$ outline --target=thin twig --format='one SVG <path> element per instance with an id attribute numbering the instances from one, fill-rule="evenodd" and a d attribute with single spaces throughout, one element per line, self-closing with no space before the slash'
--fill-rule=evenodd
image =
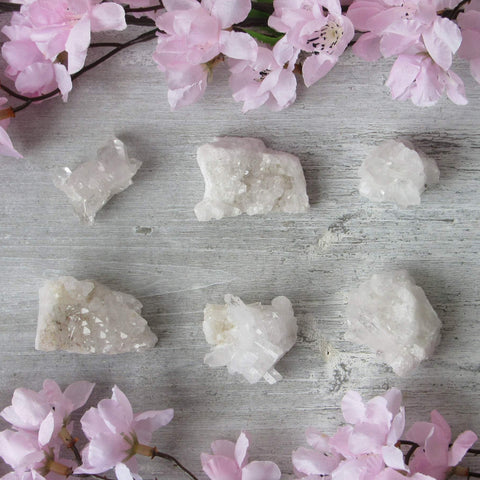
<path id="1" fill-rule="evenodd" d="M 11 3 L 7 2 L 0 2 L 0 13 L 6 13 L 18 11 L 20 10 L 21 6 L 20 4 Z"/>
<path id="2" fill-rule="evenodd" d="M 156 22 L 152 19 L 147 17 L 142 17 L 138 18 L 131 15 L 126 15 L 125 18 L 127 24 L 130 25 L 143 26 L 154 27 Z"/>
<path id="3" fill-rule="evenodd" d="M 122 45 L 120 42 L 96 42 L 91 44 L 88 46 L 93 48 L 104 47 L 110 47 L 114 48 L 118 47 Z"/>
<path id="4" fill-rule="evenodd" d="M 84 67 L 70 77 L 74 80 L 80 76 L 104 62 L 116 54 L 125 49 L 136 44 L 152 40 L 156 38 L 156 34 L 160 31 L 156 29 L 144 33 L 135 38 L 112 49 L 112 50 L 95 61 Z M 19 94 L 1 84 L 0 87 L 7 93 L 16 98 L 25 102 L 25 103 L 13 109 L 15 113 L 27 108 L 31 103 L 43 101 L 58 95 L 60 91 L 58 88 L 48 93 L 34 97 L 27 97 Z"/>
<path id="5" fill-rule="evenodd" d="M 162 5 L 164 4 L 160 3 L 156 5 L 148 7 L 136 7 L 138 8 L 125 7 L 124 9 L 126 13 L 141 13 L 154 12 L 165 7 Z"/>
<path id="6" fill-rule="evenodd" d="M 152 455 L 155 457 L 159 457 L 167 460 L 171 462 L 180 469 L 192 480 L 198 480 L 196 476 L 184 466 L 174 457 L 170 455 L 165 453 L 159 452 L 155 450 L 154 454 Z"/>
<path id="7" fill-rule="evenodd" d="M 415 444 L 413 445 L 411 445 L 410 448 L 405 456 L 405 464 L 408 465 L 412 456 L 419 446 L 420 445 Z"/>
<path id="8" fill-rule="evenodd" d="M 274 8 L 273 9 L 273 4 L 263 3 L 265 2 L 252 1 L 252 8 L 258 11 L 261 11 L 266 13 L 273 14 Z"/>
<path id="9" fill-rule="evenodd" d="M 81 465 L 82 463 L 82 458 L 80 453 L 78 449 L 75 444 L 76 443 L 72 443 L 69 447 L 72 451 L 78 464 Z"/>
<path id="10" fill-rule="evenodd" d="M 458 15 L 464 11 L 463 7 L 471 2 L 471 0 L 462 0 L 455 8 L 451 9 L 446 9 L 441 12 L 439 12 L 440 16 L 453 20 L 457 19 Z"/>

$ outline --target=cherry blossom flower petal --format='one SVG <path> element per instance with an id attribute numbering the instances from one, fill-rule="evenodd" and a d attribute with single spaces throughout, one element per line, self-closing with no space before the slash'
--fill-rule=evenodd
<path id="1" fill-rule="evenodd" d="M 340 457 L 336 455 L 326 455 L 324 452 L 301 447 L 292 453 L 292 462 L 296 470 L 304 474 L 311 475 L 327 475 L 332 473 L 338 466 L 340 462 Z"/>
<path id="2" fill-rule="evenodd" d="M 452 21 L 446 18 L 441 18 L 439 17 L 428 30 L 423 33 L 423 39 L 428 52 L 436 63 L 440 65 L 444 70 L 448 70 L 451 66 L 453 53 L 457 51 L 461 44 L 462 40 L 461 32 L 458 26 Z"/>
<path id="3" fill-rule="evenodd" d="M 222 28 L 227 28 L 235 24 L 242 22 L 248 15 L 252 7 L 250 0 L 235 0 L 234 2 L 231 0 L 203 0 L 202 5 L 206 7 L 212 15 L 219 19 L 221 24 Z"/>
<path id="4" fill-rule="evenodd" d="M 383 446 L 381 450 L 384 462 L 387 466 L 397 470 L 408 470 L 408 467 L 405 465 L 403 453 L 400 449 L 392 445 L 390 446 Z"/>
<path id="5" fill-rule="evenodd" d="M 214 456 L 202 454 L 201 459 L 203 470 L 211 480 L 243 480 L 241 471 L 234 459 L 215 455 Z"/>
<path id="6" fill-rule="evenodd" d="M 125 12 L 122 6 L 115 3 L 110 2 L 96 5 L 91 9 L 90 18 L 92 32 L 98 32 L 112 30 L 120 31 L 125 29 L 127 26 L 125 18 Z"/>
<path id="7" fill-rule="evenodd" d="M 235 445 L 234 454 L 235 462 L 236 460 L 237 464 L 241 469 L 248 461 L 248 450 L 250 443 L 250 441 L 246 432 L 242 432 L 239 436 Z"/>
<path id="8" fill-rule="evenodd" d="M 168 100 L 172 110 L 191 104 L 199 100 L 204 94 L 206 89 L 208 72 L 202 64 L 181 70 L 172 70 L 167 72 L 168 96 Z"/>
<path id="9" fill-rule="evenodd" d="M 329 437 L 315 428 L 308 428 L 306 431 L 306 440 L 309 445 L 319 451 L 324 452 L 330 452 Z"/>
<path id="10" fill-rule="evenodd" d="M 70 413 L 84 406 L 90 396 L 95 384 L 90 382 L 84 381 L 79 381 L 73 383 L 67 387 L 63 393 L 63 397 L 70 402 Z"/>
<path id="11" fill-rule="evenodd" d="M 235 443 L 228 440 L 216 440 L 211 445 L 211 449 L 214 455 L 217 455 L 235 459 Z"/>
<path id="12" fill-rule="evenodd" d="M 341 406 L 342 412 L 346 422 L 351 424 L 355 424 L 359 422 L 365 418 L 366 408 L 361 396 L 358 392 L 352 391 L 348 391 L 343 397 L 341 402 Z"/>
<path id="13" fill-rule="evenodd" d="M 118 480 L 134 480 L 132 473 L 128 467 L 123 463 L 118 463 L 115 467 L 115 474 Z"/>
<path id="14" fill-rule="evenodd" d="M 254 461 L 242 468 L 242 480 L 280 480 L 281 475 L 281 471 L 275 463 L 268 461 Z"/>
<path id="15" fill-rule="evenodd" d="M 40 446 L 46 446 L 51 440 L 55 430 L 56 424 L 54 415 L 53 411 L 49 413 L 40 426 L 38 434 L 38 441 Z"/>
<path id="16" fill-rule="evenodd" d="M 173 419 L 174 413 L 173 408 L 161 411 L 148 411 L 135 415 L 133 419 L 133 427 L 140 443 L 149 443 L 151 440 L 153 432 L 169 423 Z"/>
<path id="17" fill-rule="evenodd" d="M 78 21 L 72 29 L 65 44 L 65 49 L 68 54 L 68 72 L 71 74 L 78 72 L 84 65 L 87 54 L 87 51 L 90 44 L 90 22 L 89 17 L 85 16 Z"/>
<path id="18" fill-rule="evenodd" d="M 14 148 L 9 136 L 4 128 L 0 126 L 0 155 L 10 156 L 16 158 L 23 158 L 21 154 Z"/>
<path id="19" fill-rule="evenodd" d="M 243 60 L 254 61 L 256 60 L 258 49 L 258 44 L 251 36 L 245 33 L 228 31 L 222 31 L 220 35 L 220 48 L 222 53 L 231 58 Z"/>
<path id="20" fill-rule="evenodd" d="M 450 450 L 448 454 L 448 466 L 456 466 L 463 458 L 467 452 L 478 439 L 478 436 L 474 432 L 470 431 L 465 431 L 457 437 Z"/>
<path id="21" fill-rule="evenodd" d="M 304 61 L 302 69 L 303 78 L 306 86 L 309 87 L 322 78 L 333 68 L 337 61 L 335 57 L 325 54 L 320 54 L 318 55 L 313 55 L 309 57 Z"/>
<path id="22" fill-rule="evenodd" d="M 380 50 L 380 37 L 370 32 L 368 32 L 360 36 L 353 46 L 352 49 L 355 55 L 367 61 L 375 61 L 381 58 L 382 54 Z"/>

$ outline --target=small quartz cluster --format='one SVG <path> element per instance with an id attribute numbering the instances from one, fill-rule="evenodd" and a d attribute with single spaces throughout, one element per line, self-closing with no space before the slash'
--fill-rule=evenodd
<path id="1" fill-rule="evenodd" d="M 232 295 L 225 295 L 225 305 L 207 304 L 204 313 L 203 329 L 207 342 L 215 347 L 205 357 L 205 363 L 212 367 L 226 366 L 231 374 L 236 373 L 242 374 L 249 383 L 257 383 L 262 377 L 269 383 L 274 383 L 283 377 L 272 367 L 295 345 L 297 334 L 297 323 L 290 300 L 282 296 L 274 298 L 271 305 L 264 305 L 257 303 L 247 305 L 243 303 L 241 299 Z"/>
<path id="2" fill-rule="evenodd" d="M 143 162 L 129 157 L 123 142 L 115 138 L 109 142 L 97 152 L 97 158 L 83 163 L 72 172 L 69 168 L 64 167 L 54 179 L 55 186 L 64 192 L 70 200 L 75 211 L 84 222 L 93 223 L 96 213 L 116 194 L 120 193 L 132 184 L 132 178 L 136 173 Z"/>
<path id="3" fill-rule="evenodd" d="M 35 346 L 37 350 L 49 351 L 60 350 L 82 354 L 93 353 L 114 354 L 133 351 L 141 351 L 153 347 L 157 342 L 157 338 L 141 315 L 142 304 L 131 295 L 111 290 L 98 282 L 88 280 L 80 281 L 68 275 L 46 282 L 39 292 L 39 313 Z"/>
<path id="4" fill-rule="evenodd" d="M 347 310 L 348 331 L 345 338 L 359 344 L 364 344 L 376 351 L 380 358 L 390 365 L 397 375 L 405 376 L 418 366 L 422 360 L 429 358 L 440 341 L 440 331 L 442 324 L 425 295 L 421 287 L 417 286 L 411 276 L 404 269 L 399 271 L 387 272 L 373 275 L 369 280 L 361 284 L 359 288 L 350 294 Z"/>
<path id="5" fill-rule="evenodd" d="M 360 194 L 375 202 L 393 202 L 402 207 L 420 204 L 422 194 L 426 187 L 439 182 L 439 170 L 435 161 L 427 157 L 423 152 L 414 149 L 413 145 L 408 140 L 389 140 L 374 149 L 363 162 L 359 172 L 361 180 L 359 187 Z"/>
<path id="6" fill-rule="evenodd" d="M 197 160 L 205 181 L 205 190 L 204 199 L 195 206 L 195 213 L 198 220 L 205 221 L 230 216 L 237 216 L 243 213 L 250 215 L 263 214 L 273 211 L 299 213 L 307 211 L 309 207 L 305 178 L 299 159 L 292 154 L 268 149 L 259 138 L 222 137 L 211 143 L 200 146 L 197 152 Z"/>

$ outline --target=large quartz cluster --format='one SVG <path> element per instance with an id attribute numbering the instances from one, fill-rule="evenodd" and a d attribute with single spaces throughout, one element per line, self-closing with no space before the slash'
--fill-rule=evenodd
<path id="1" fill-rule="evenodd" d="M 113 354 L 134 351 L 141 351 L 153 347 L 157 342 L 157 337 L 150 329 L 145 319 L 140 316 L 142 305 L 134 296 L 111 290 L 102 284 L 90 280 L 80 281 L 72 277 L 67 276 L 48 281 L 39 291 L 39 312 L 35 348 L 42 351 L 63 350 L 76 353 L 94 353 Z"/>
<path id="2" fill-rule="evenodd" d="M 305 212 L 309 207 L 305 178 L 299 159 L 292 154 L 268 149 L 259 138 L 222 137 L 214 142 L 200 146 L 197 152 L 197 160 L 205 181 L 204 199 L 195 206 L 195 213 L 200 222 L 227 216 L 236 216 L 246 212 L 248 215 L 263 214 L 273 211 L 293 213 Z"/>
<path id="3" fill-rule="evenodd" d="M 82 164 L 73 171 L 66 167 L 62 169 L 54 179 L 55 186 L 64 192 L 70 200 L 76 213 L 86 222 L 93 223 L 96 213 L 116 194 L 120 193 L 132 184 L 132 179 L 143 162 L 129 157 L 123 142 L 115 138 L 99 150 L 96 158 Z"/>
<path id="4" fill-rule="evenodd" d="M 423 290 L 417 286 L 411 276 L 404 270 L 374 274 L 350 295 L 347 313 L 348 331 L 346 335 L 346 339 L 360 344 L 365 344 L 378 353 L 379 357 L 392 367 L 395 373 L 401 376 L 407 375 L 411 371 L 423 360 L 429 358 L 440 341 L 441 322 L 427 299 Z"/>
<path id="5" fill-rule="evenodd" d="M 375 148 L 363 162 L 359 172 L 361 180 L 359 187 L 360 194 L 375 202 L 394 202 L 403 207 L 420 204 L 420 197 L 426 187 L 439 182 L 439 170 L 435 161 L 429 158 L 422 151 L 416 151 L 411 143 L 406 140 L 390 140 Z"/>
<path id="6" fill-rule="evenodd" d="M 241 299 L 232 295 L 225 295 L 225 305 L 207 304 L 204 313 L 204 319 L 203 328 L 207 342 L 215 347 L 205 357 L 205 363 L 211 367 L 226 366 L 230 373 L 241 373 L 249 383 L 257 383 L 262 377 L 269 383 L 274 383 L 282 378 L 273 367 L 296 342 L 297 328 L 297 322 L 290 302 L 287 298 L 282 296 L 274 298 L 271 305 L 262 305 L 258 303 L 247 305 L 243 303 Z"/>

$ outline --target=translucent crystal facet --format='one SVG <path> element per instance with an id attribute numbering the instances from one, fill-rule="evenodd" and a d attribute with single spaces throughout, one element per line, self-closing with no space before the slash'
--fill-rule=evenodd
<path id="1" fill-rule="evenodd" d="M 94 353 L 113 354 L 134 351 L 141 351 L 153 347 L 158 339 L 148 326 L 147 321 L 140 316 L 142 305 L 134 296 L 111 290 L 102 284 L 90 280 L 80 281 L 72 277 L 60 277 L 46 282 L 39 292 L 39 312 L 35 348 L 42 351 L 63 350 L 76 353 Z"/>
<path id="2" fill-rule="evenodd" d="M 420 204 L 420 197 L 426 187 L 439 182 L 439 170 L 435 161 L 427 157 L 423 152 L 415 150 L 412 144 L 406 140 L 390 140 L 375 148 L 363 162 L 359 172 L 361 180 L 359 187 L 360 194 L 375 202 L 394 202 L 403 207 Z"/>
<path id="3" fill-rule="evenodd" d="M 86 222 L 92 223 L 96 214 L 109 200 L 113 196 L 124 190 L 132 184 L 132 178 L 141 166 L 142 162 L 128 157 L 124 144 L 118 139 L 113 139 L 98 151 L 97 158 L 83 163 L 72 172 L 69 168 L 62 169 L 54 179 L 55 186 L 64 192 L 70 200 L 76 213 Z"/>
<path id="4" fill-rule="evenodd" d="M 248 305 L 244 304 L 241 299 L 232 295 L 225 295 L 225 305 L 207 304 L 204 313 L 203 329 L 207 342 L 215 347 L 205 357 L 205 363 L 211 367 L 226 366 L 231 374 L 240 373 L 251 383 L 257 383 L 262 377 L 269 383 L 274 383 L 283 377 L 273 368 L 283 355 L 290 350 L 296 341 L 297 329 L 297 322 L 290 301 L 285 297 L 280 296 L 273 299 L 271 305 L 263 305 L 259 303 Z"/>
<path id="5" fill-rule="evenodd" d="M 205 190 L 204 199 L 195 206 L 195 213 L 198 220 L 203 221 L 247 213 L 248 215 L 263 214 L 273 211 L 293 213 L 305 212 L 309 207 L 305 178 L 299 159 L 292 154 L 268 149 L 262 141 L 254 138 L 222 137 L 211 143 L 200 146 L 197 152 L 197 160 L 205 181 Z"/>
<path id="6" fill-rule="evenodd" d="M 361 284 L 359 288 L 350 294 L 347 310 L 348 331 L 345 339 L 361 344 L 367 345 L 378 354 L 381 359 L 391 366 L 395 373 L 401 376 L 406 375 L 432 354 L 440 339 L 441 322 L 426 297 L 421 287 L 417 286 L 411 276 L 404 269 L 399 271 L 387 272 L 373 275 L 369 280 Z"/>

